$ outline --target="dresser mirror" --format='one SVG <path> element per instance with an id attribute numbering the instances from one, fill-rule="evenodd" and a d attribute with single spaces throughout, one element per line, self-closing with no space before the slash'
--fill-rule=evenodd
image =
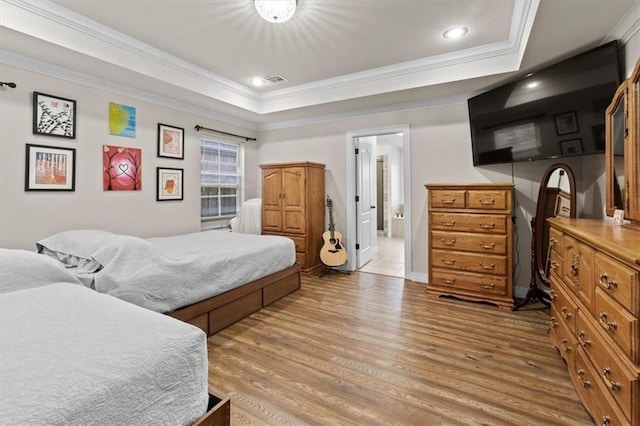
<path id="1" fill-rule="evenodd" d="M 613 99 L 606 111 L 605 122 L 605 133 L 606 147 L 605 151 L 606 171 L 606 212 L 607 216 L 613 216 L 615 210 L 624 210 L 624 218 L 636 222 L 630 226 L 637 226 L 640 221 L 640 189 L 638 184 L 640 177 L 640 58 L 630 78 L 622 83 L 615 92 Z"/>
<path id="2" fill-rule="evenodd" d="M 625 81 L 618 89 L 607 111 L 606 116 L 606 170 L 607 200 L 606 211 L 608 216 L 612 216 L 615 210 L 624 210 L 628 200 L 625 181 L 625 147 L 628 137 L 628 130 L 626 125 L 626 121 L 628 96 L 628 87 Z"/>
<path id="3" fill-rule="evenodd" d="M 536 215 L 531 220 L 532 233 L 531 256 L 531 276 L 529 289 L 524 299 L 512 309 L 516 310 L 528 303 L 538 301 L 548 306 L 550 302 L 548 294 L 537 285 L 538 278 L 545 286 L 550 286 L 550 260 L 549 231 L 550 227 L 546 220 L 549 217 L 559 217 L 576 218 L 576 200 L 575 179 L 570 167 L 563 163 L 557 163 L 550 166 L 545 172 L 542 178 L 537 199 Z"/>

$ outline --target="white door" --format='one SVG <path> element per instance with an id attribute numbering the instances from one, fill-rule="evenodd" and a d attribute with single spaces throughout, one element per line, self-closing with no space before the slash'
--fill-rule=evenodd
<path id="1" fill-rule="evenodd" d="M 357 217 L 356 266 L 359 269 L 371 260 L 373 251 L 376 246 L 377 227 L 376 206 L 376 152 L 375 137 L 361 137 L 356 140 L 356 213 Z"/>

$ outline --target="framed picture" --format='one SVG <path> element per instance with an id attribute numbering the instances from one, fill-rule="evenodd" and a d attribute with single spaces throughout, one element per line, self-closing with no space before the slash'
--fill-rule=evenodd
<path id="1" fill-rule="evenodd" d="M 41 191 L 46 190 L 71 191 L 75 191 L 75 149 L 27 144 L 26 149 L 25 182 L 25 191 Z"/>
<path id="2" fill-rule="evenodd" d="M 583 153 L 581 139 L 571 139 L 573 140 L 561 141 L 561 151 L 563 155 L 575 155 Z"/>
<path id="3" fill-rule="evenodd" d="M 103 191 L 117 191 L 132 190 L 137 191 L 142 190 L 142 149 L 138 148 L 103 145 L 103 161 L 102 165 L 103 175 Z"/>
<path id="4" fill-rule="evenodd" d="M 578 123 L 576 114 L 574 111 L 556 115 L 555 116 L 555 122 L 557 135 L 563 135 L 578 132 Z"/>
<path id="5" fill-rule="evenodd" d="M 158 157 L 163 157 L 180 159 L 184 159 L 184 129 L 182 128 L 166 125 L 167 124 L 158 123 Z"/>
<path id="6" fill-rule="evenodd" d="M 183 179 L 183 169 L 158 167 L 157 170 L 157 194 L 156 201 L 174 201 L 183 200 L 183 190 L 184 186 Z"/>
<path id="7" fill-rule="evenodd" d="M 76 137 L 76 101 L 46 94 L 38 92 L 33 92 L 33 134 L 73 139 Z"/>
<path id="8" fill-rule="evenodd" d="M 136 136 L 136 108 L 130 106 L 113 103 L 109 103 L 109 126 L 110 134 L 112 135 L 135 138 Z"/>

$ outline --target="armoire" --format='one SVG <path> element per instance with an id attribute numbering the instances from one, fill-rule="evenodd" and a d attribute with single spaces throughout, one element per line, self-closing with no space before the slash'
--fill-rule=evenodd
<path id="1" fill-rule="evenodd" d="M 289 237 L 294 241 L 296 252 L 296 259 L 304 273 L 311 273 L 323 267 L 319 254 L 323 243 L 322 235 L 325 230 L 325 164 L 310 162 L 296 162 L 290 163 L 264 164 L 260 166 L 262 173 L 262 210 L 261 219 L 263 235 L 279 235 Z"/>

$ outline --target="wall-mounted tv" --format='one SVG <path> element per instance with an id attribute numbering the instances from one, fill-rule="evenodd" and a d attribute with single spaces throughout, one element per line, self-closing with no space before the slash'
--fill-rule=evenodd
<path id="1" fill-rule="evenodd" d="M 601 46 L 530 74 L 523 78 L 480 94 L 468 100 L 474 166 L 490 164 L 560 158 L 570 156 L 603 153 L 605 149 L 604 124 L 606 110 L 621 80 L 617 41 Z"/>

